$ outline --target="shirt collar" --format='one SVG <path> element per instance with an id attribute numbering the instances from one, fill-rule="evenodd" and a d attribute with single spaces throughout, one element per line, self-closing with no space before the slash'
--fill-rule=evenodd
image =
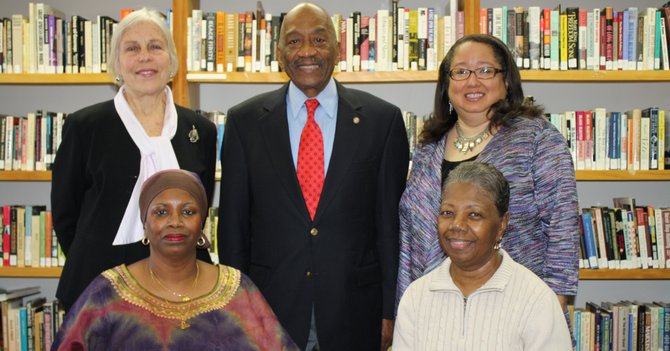
<path id="1" fill-rule="evenodd" d="M 325 87 L 315 98 L 319 101 L 319 105 L 323 110 L 328 118 L 335 118 L 338 100 L 337 89 L 334 79 L 331 77 L 328 83 Z M 304 104 L 308 97 L 291 81 L 289 85 L 287 97 L 287 104 L 292 116 L 297 119 L 301 108 L 304 108 Z"/>
<path id="2" fill-rule="evenodd" d="M 503 291 L 505 287 L 511 278 L 514 268 L 514 262 L 509 255 L 504 249 L 500 249 L 499 253 L 502 257 L 502 262 L 492 277 L 478 289 L 475 291 Z M 449 268 L 452 259 L 448 258 L 436 269 L 437 271 L 429 285 L 429 291 L 447 291 L 454 290 L 460 292 L 460 290 L 454 283 L 449 272 Z"/>

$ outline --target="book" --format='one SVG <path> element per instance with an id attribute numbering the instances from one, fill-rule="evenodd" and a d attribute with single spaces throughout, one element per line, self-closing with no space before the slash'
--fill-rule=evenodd
<path id="1" fill-rule="evenodd" d="M 590 208 L 582 208 L 581 218 L 583 227 L 583 231 L 582 235 L 584 236 L 586 247 L 587 259 L 589 264 L 589 268 L 595 269 L 599 268 L 598 252 L 596 246 L 596 238 L 594 234 L 593 221 L 593 216 Z"/>
<path id="2" fill-rule="evenodd" d="M 25 287 L 8 290 L 0 288 L 0 302 L 6 301 L 10 300 L 24 297 L 36 294 L 40 292 L 40 288 L 37 286 L 33 286 L 29 287 Z"/>

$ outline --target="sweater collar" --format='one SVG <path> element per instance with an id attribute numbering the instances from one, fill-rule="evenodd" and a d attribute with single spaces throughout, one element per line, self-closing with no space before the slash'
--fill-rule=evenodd
<path id="1" fill-rule="evenodd" d="M 498 253 L 502 256 L 502 262 L 494 274 L 486 283 L 476 290 L 473 294 L 482 291 L 498 291 L 502 292 L 512 276 L 514 262 L 505 250 L 501 248 Z M 451 263 L 451 258 L 447 258 L 436 270 L 428 286 L 429 291 L 435 291 L 456 292 L 460 293 L 460 289 L 455 284 L 449 272 L 449 270 Z"/>

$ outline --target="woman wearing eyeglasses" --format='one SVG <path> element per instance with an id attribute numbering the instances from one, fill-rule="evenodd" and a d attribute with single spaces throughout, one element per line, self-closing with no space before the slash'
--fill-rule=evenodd
<path id="1" fill-rule="evenodd" d="M 571 154 L 563 137 L 543 115 L 543 107 L 525 104 L 520 75 L 512 55 L 504 43 L 492 36 L 476 34 L 463 37 L 454 44 L 440 65 L 433 115 L 425 124 L 420 137 L 420 145 L 413 157 L 413 165 L 400 205 L 400 220 L 401 252 L 398 279 L 398 301 L 409 284 L 438 266 L 446 257 L 435 240 L 437 236 L 437 216 L 439 212 L 441 188 L 450 171 L 463 162 L 475 160 L 491 164 L 501 171 L 511 186 L 508 233 L 502 240 L 502 246 L 514 260 L 527 267 L 544 281 L 558 295 L 562 308 L 566 309 L 567 297 L 577 294 L 579 236 L 576 182 Z"/>

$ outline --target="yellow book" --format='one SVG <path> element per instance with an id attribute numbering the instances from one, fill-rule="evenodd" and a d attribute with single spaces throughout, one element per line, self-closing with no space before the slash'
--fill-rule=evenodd
<path id="1" fill-rule="evenodd" d="M 560 70 L 568 70 L 568 38 L 567 33 L 568 23 L 567 16 L 565 12 L 560 14 L 560 30 L 559 34 L 560 38 L 560 65 L 559 63 Z"/>

